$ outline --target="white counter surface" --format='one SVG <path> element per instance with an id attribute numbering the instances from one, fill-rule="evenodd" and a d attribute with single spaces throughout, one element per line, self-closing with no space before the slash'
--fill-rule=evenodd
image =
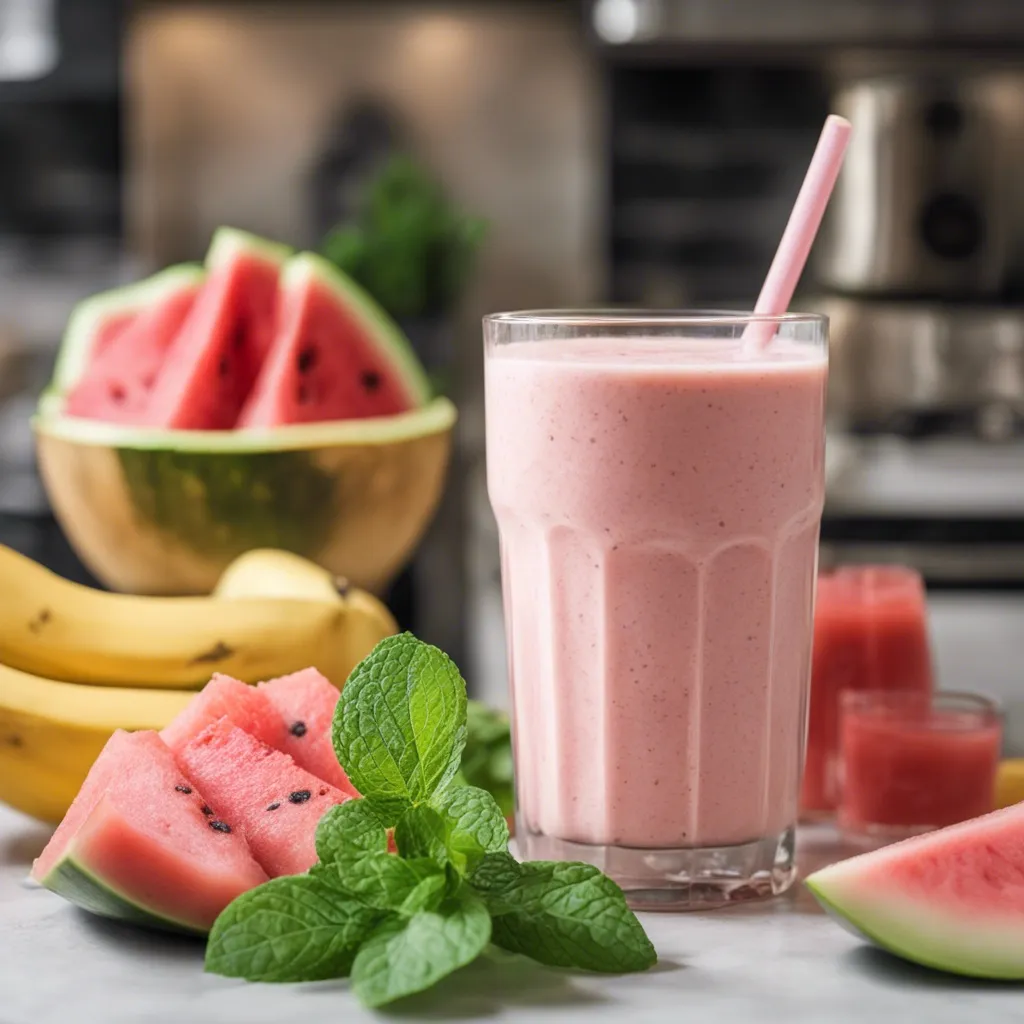
<path id="1" fill-rule="evenodd" d="M 924 1021 L 933 1024 L 1024 1022 L 1024 986 L 968 981 L 917 969 L 864 946 L 824 916 L 802 886 L 777 901 L 710 913 L 642 917 L 661 958 L 658 966 L 646 975 L 599 977 L 548 970 L 514 958 L 499 965 L 479 962 L 387 1015 L 362 1010 L 343 982 L 290 986 L 251 985 L 202 974 L 202 944 L 101 921 L 75 909 L 49 893 L 23 884 L 29 864 L 46 840 L 47 830 L 0 806 L 0 1024 L 341 1024 L 390 1019 L 405 1021 L 506 1021 L 536 1024 L 693 1021 L 698 1023 L 879 1024 Z M 802 858 L 808 869 L 840 853 L 824 829 L 801 836 Z"/>

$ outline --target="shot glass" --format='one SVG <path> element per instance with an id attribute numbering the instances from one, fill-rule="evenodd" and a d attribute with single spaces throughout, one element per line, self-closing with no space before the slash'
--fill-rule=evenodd
<path id="1" fill-rule="evenodd" d="M 973 818 L 991 811 L 995 805 L 995 787 L 1002 742 L 1002 715 L 996 703 L 980 695 L 951 692 L 865 691 L 844 693 L 841 714 L 841 791 L 838 818 L 841 830 L 848 838 L 883 842 L 894 841 Z"/>

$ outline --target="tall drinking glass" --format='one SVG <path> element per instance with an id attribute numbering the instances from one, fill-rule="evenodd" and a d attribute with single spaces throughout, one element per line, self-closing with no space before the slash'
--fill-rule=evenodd
<path id="1" fill-rule="evenodd" d="M 762 347 L 741 340 L 751 314 L 543 312 L 493 314 L 484 320 L 488 491 L 500 530 L 503 591 L 512 696 L 519 849 L 526 858 L 585 860 L 597 865 L 619 883 L 638 909 L 695 909 L 781 893 L 795 878 L 794 837 L 805 738 L 817 549 L 824 494 L 824 411 L 827 370 L 827 319 L 794 313 L 770 318 L 774 336 Z"/>

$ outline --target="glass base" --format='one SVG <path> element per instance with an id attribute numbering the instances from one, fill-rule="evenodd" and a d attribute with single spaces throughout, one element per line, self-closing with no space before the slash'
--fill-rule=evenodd
<path id="1" fill-rule="evenodd" d="M 632 908 L 639 911 L 699 911 L 777 896 L 790 888 L 797 876 L 795 860 L 795 829 L 791 826 L 779 835 L 732 846 L 664 849 L 631 848 L 618 846 L 582 844 L 530 832 L 519 821 L 516 832 L 518 850 L 523 860 L 573 860 L 593 864 L 619 884 Z"/>

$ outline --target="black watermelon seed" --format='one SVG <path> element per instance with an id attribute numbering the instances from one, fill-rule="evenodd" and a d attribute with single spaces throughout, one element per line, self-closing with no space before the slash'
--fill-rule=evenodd
<path id="1" fill-rule="evenodd" d="M 312 793 L 308 790 L 301 790 L 290 793 L 288 798 L 291 803 L 296 804 L 300 804 L 310 800 Z"/>
<path id="2" fill-rule="evenodd" d="M 297 363 L 297 367 L 300 373 L 305 373 L 312 369 L 317 360 L 317 352 L 314 347 L 310 346 L 304 349 L 298 354 Z"/>
<path id="3" fill-rule="evenodd" d="M 185 794 L 190 794 L 193 792 L 191 787 L 183 784 L 175 785 L 175 791 Z"/>
<path id="4" fill-rule="evenodd" d="M 204 804 L 201 810 L 202 814 L 208 817 L 212 817 L 213 813 L 212 809 L 207 805 Z"/>
<path id="5" fill-rule="evenodd" d="M 305 735 L 307 731 L 307 725 L 302 721 L 297 721 L 292 724 L 290 730 L 291 734 L 297 737 L 301 737 Z"/>
<path id="6" fill-rule="evenodd" d="M 231 833 L 231 826 L 224 822 L 219 820 L 213 820 L 208 823 L 213 830 L 223 833 Z"/>
<path id="7" fill-rule="evenodd" d="M 363 371 L 360 376 L 361 382 L 366 391 L 371 393 L 376 391 L 381 385 L 381 375 L 375 371 L 372 370 L 368 371 Z"/>
<path id="8" fill-rule="evenodd" d="M 274 811 L 280 807 L 280 802 L 274 802 L 269 805 L 266 809 L 268 811 Z"/>

